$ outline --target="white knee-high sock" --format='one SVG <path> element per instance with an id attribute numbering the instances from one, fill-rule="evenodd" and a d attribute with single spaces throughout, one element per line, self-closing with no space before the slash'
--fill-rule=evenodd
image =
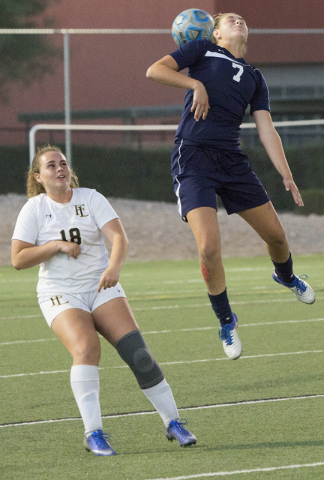
<path id="1" fill-rule="evenodd" d="M 72 390 L 74 394 L 84 424 L 86 437 L 88 436 L 94 431 L 99 429 L 102 430 L 102 423 L 100 406 L 99 401 L 99 374 L 97 366 L 89 365 L 76 365 L 71 367 L 71 373 L 70 377 Z"/>
<path id="2" fill-rule="evenodd" d="M 175 401 L 170 387 L 166 380 L 164 379 L 157 385 L 147 389 L 142 389 L 143 392 L 156 409 L 160 415 L 166 427 L 168 427 L 170 421 L 177 419 L 178 421 L 179 416 Z"/>

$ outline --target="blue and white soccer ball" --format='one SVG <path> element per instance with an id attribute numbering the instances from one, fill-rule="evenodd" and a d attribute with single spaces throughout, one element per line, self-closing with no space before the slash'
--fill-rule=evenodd
<path id="1" fill-rule="evenodd" d="M 210 38 L 214 28 L 214 21 L 211 15 L 204 11 L 199 9 L 191 8 L 193 9 L 188 9 L 179 14 L 175 19 L 172 25 L 172 35 L 176 44 L 180 46 L 185 43 L 195 40 L 202 39 L 208 39 Z"/>

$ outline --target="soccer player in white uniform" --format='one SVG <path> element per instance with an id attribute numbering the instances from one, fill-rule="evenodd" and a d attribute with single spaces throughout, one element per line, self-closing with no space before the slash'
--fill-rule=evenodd
<path id="1" fill-rule="evenodd" d="M 291 290 L 301 302 L 311 304 L 316 300 L 313 290 L 305 281 L 293 273 L 293 264 L 285 232 L 267 194 L 241 149 L 240 129 L 246 109 L 250 104 L 250 112 L 254 119 L 260 139 L 276 169 L 282 177 L 285 189 L 291 192 L 297 205 L 303 207 L 303 202 L 287 162 L 279 135 L 274 128 L 271 118 L 267 84 L 259 71 L 244 60 L 248 31 L 244 18 L 234 13 L 216 14 L 213 34 L 214 42 L 207 40 L 192 41 L 183 45 L 176 51 L 154 63 L 147 71 L 147 77 L 165 85 L 187 89 L 184 109 L 177 132 L 171 161 L 174 189 L 177 196 L 180 214 L 184 220 L 188 221 L 196 239 L 202 272 L 212 307 L 220 323 L 219 337 L 223 342 L 224 351 L 229 358 L 236 359 L 241 355 L 242 345 L 237 333 L 237 317 L 231 310 L 227 294 L 225 276 L 221 255 L 221 242 L 217 214 L 216 193 L 220 196 L 228 214 L 236 213 L 249 223 L 264 241 L 275 268 L 273 279 Z M 188 77 L 179 72 L 188 67 Z"/>
<path id="2" fill-rule="evenodd" d="M 103 433 L 99 396 L 99 379 L 98 368 L 100 357 L 100 342 L 98 333 L 114 346 L 123 360 L 130 366 L 141 389 L 159 413 L 165 425 L 167 440 L 178 440 L 181 446 L 196 444 L 196 437 L 183 427 L 184 423 L 179 421 L 179 416 L 172 392 L 159 366 L 154 359 L 141 334 L 125 294 L 118 280 L 128 249 L 128 240 L 118 216 L 107 200 L 95 190 L 79 187 L 77 178 L 60 149 L 54 146 L 47 146 L 37 151 L 28 175 L 27 189 L 29 199 L 20 212 L 12 238 L 12 264 L 18 270 L 40 265 L 37 289 L 39 305 L 48 324 L 73 357 L 73 365 L 71 369 L 71 386 L 83 420 L 85 429 L 84 445 L 86 450 L 102 456 L 117 455 L 107 440 L 107 434 Z M 105 245 L 105 238 L 111 243 L 110 260 Z"/>

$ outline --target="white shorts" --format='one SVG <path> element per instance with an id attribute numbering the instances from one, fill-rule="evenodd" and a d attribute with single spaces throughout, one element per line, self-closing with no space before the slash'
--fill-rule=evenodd
<path id="1" fill-rule="evenodd" d="M 98 294 L 97 290 L 80 294 L 59 294 L 55 293 L 51 294 L 38 294 L 38 303 L 47 322 L 50 327 L 53 321 L 58 314 L 68 309 L 75 308 L 83 310 L 92 313 L 96 308 L 109 301 L 115 298 L 122 297 L 127 297 L 123 289 L 118 282 L 117 285 L 106 289 L 107 290 L 102 289 Z"/>

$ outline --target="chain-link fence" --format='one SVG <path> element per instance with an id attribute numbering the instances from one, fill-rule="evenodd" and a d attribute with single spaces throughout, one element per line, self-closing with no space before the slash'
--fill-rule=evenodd
<path id="1" fill-rule="evenodd" d="M 146 79 L 145 72 L 150 64 L 176 48 L 169 30 L 82 30 L 49 30 L 9 32 L 1 30 L 0 41 L 8 54 L 4 59 L 6 68 L 3 72 L 0 92 L 3 102 L 3 114 L 0 120 L 0 154 L 1 172 L 0 193 L 24 193 L 26 173 L 29 165 L 29 132 L 32 126 L 39 123 L 105 124 L 110 125 L 177 124 L 180 118 L 185 91 L 159 85 Z M 131 131 L 118 132 L 92 131 L 72 132 L 68 142 L 64 131 L 43 131 L 37 133 L 37 144 L 51 143 L 60 145 L 66 154 L 72 156 L 73 165 L 79 176 L 82 185 L 94 187 L 106 195 L 146 200 L 174 201 L 169 162 L 173 143 L 174 132 L 165 130 L 157 132 Z M 320 201 L 323 178 L 324 128 L 320 124 L 279 128 L 297 185 L 310 196 L 310 212 L 321 213 Z M 270 91 L 273 120 L 322 119 L 324 110 L 324 82 L 319 74 L 310 79 L 308 74 L 306 80 L 290 78 L 291 86 L 271 83 Z M 284 195 L 280 178 L 261 147 L 255 129 L 242 130 L 242 145 L 278 210 L 294 210 L 293 202 Z M 262 36 L 266 31 L 251 30 L 250 35 Z M 281 34 L 301 34 L 293 31 L 276 31 Z M 322 35 L 323 30 L 307 33 Z M 4 73 L 11 81 L 5 81 Z M 245 121 L 251 121 L 247 113 Z"/>

